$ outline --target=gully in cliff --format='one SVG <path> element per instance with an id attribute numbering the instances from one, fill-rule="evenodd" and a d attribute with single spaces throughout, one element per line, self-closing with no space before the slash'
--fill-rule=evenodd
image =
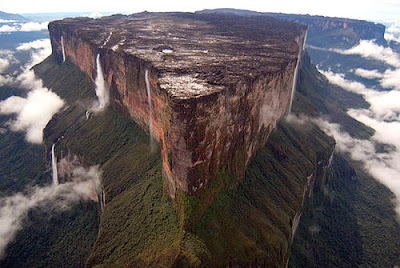
<path id="1" fill-rule="evenodd" d="M 293 81 L 291 94 L 289 106 L 288 111 L 288 116 L 290 116 L 292 108 L 293 100 L 296 89 L 297 82 L 298 70 L 301 60 L 305 47 L 307 36 L 307 32 L 306 32 L 303 39 L 302 47 L 300 49 L 299 47 L 299 52 L 296 64 Z"/>

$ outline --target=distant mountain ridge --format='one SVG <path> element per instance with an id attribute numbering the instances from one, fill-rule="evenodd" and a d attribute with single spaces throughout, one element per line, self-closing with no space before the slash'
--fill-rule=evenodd
<path id="1" fill-rule="evenodd" d="M 28 19 L 18 14 L 14 14 L 8 13 L 1 11 L 0 12 L 0 19 L 7 20 L 13 20 L 24 21 L 28 21 Z"/>

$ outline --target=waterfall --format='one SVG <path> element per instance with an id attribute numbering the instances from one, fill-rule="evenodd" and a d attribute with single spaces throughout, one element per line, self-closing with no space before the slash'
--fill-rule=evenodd
<path id="1" fill-rule="evenodd" d="M 109 41 L 113 33 L 112 31 L 111 31 L 106 39 L 101 46 L 102 49 Z"/>
<path id="2" fill-rule="evenodd" d="M 104 211 L 105 207 L 105 193 L 103 189 L 101 197 L 102 211 Z"/>
<path id="3" fill-rule="evenodd" d="M 63 64 L 65 62 L 66 58 L 64 45 L 63 36 L 61 36 L 61 44 L 63 59 Z"/>
<path id="4" fill-rule="evenodd" d="M 58 177 L 57 163 L 57 159 L 55 153 L 55 145 L 53 142 L 52 149 L 52 175 L 53 185 L 57 185 L 59 184 Z"/>
<path id="5" fill-rule="evenodd" d="M 100 212 L 103 212 L 105 208 L 105 195 L 104 188 L 101 193 L 98 196 L 98 204 L 100 208 Z"/>
<path id="6" fill-rule="evenodd" d="M 288 111 L 288 115 L 290 115 L 292 109 L 292 105 L 295 92 L 296 88 L 298 71 L 298 68 L 300 64 L 302 53 L 304 50 L 307 37 L 307 32 L 306 30 L 302 46 L 300 47 L 299 45 L 299 50 L 296 64 L 293 81 L 292 86 L 292 88 L 290 100 Z"/>
<path id="7" fill-rule="evenodd" d="M 97 54 L 96 61 L 96 71 L 97 73 L 95 81 L 96 89 L 95 87 L 96 94 L 98 98 L 98 102 L 93 109 L 94 111 L 98 112 L 104 110 L 109 103 L 109 95 L 107 86 L 105 82 L 103 73 L 102 68 L 100 62 L 100 54 Z"/>
<path id="8" fill-rule="evenodd" d="M 147 94 L 149 109 L 149 130 L 150 142 L 151 150 L 153 151 L 154 148 L 153 143 L 152 135 L 153 131 L 152 120 L 152 112 L 151 93 L 151 87 L 148 76 L 148 71 L 146 68 L 145 73 L 145 81 Z"/>

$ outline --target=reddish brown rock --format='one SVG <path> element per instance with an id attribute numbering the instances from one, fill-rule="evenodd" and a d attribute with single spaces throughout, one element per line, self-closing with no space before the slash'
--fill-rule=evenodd
<path id="1" fill-rule="evenodd" d="M 203 188 L 221 172 L 234 175 L 240 178 L 244 175 L 245 168 L 252 155 L 265 144 L 271 131 L 285 114 L 289 103 L 296 64 L 305 34 L 305 26 L 268 17 L 242 17 L 231 15 L 196 14 L 188 13 L 142 13 L 128 16 L 116 15 L 95 20 L 87 18 L 67 19 L 50 23 L 49 28 L 53 51 L 59 63 L 63 63 L 61 36 L 63 37 L 67 62 L 72 62 L 94 79 L 96 75 L 96 55 L 100 53 L 100 59 L 114 105 L 126 107 L 134 121 L 148 131 L 151 119 L 152 131 L 151 135 L 159 141 L 163 159 L 163 175 L 168 191 L 173 197 L 178 189 L 194 194 Z M 145 80 L 146 69 L 149 73 L 152 112 L 150 112 Z"/>

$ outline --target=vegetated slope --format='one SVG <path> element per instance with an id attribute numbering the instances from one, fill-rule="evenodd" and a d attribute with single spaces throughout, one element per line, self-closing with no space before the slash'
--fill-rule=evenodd
<path id="1" fill-rule="evenodd" d="M 105 193 L 106 207 L 101 216 L 101 222 L 95 248 L 89 261 L 89 265 L 96 263 L 110 264 L 120 262 L 126 265 L 141 253 L 148 250 L 152 259 L 165 253 L 157 249 L 173 249 L 172 243 L 180 236 L 174 205 L 168 196 L 163 194 L 163 182 L 161 172 L 162 159 L 158 149 L 153 153 L 148 143 L 149 138 L 140 127 L 135 124 L 121 111 L 111 108 L 101 113 L 95 114 L 88 121 L 85 116 L 85 110 L 91 107 L 94 93 L 93 86 L 89 78 L 85 75 L 74 65 L 66 63 L 60 66 L 55 63 L 54 58 L 50 58 L 36 68 L 38 76 L 44 75 L 58 84 L 53 86 L 54 91 L 68 101 L 68 107 L 52 119 L 45 131 L 46 144 L 49 149 L 52 142 L 61 136 L 65 136 L 57 144 L 57 150 L 65 153 L 69 152 L 80 157 L 88 165 L 100 164 L 103 171 L 103 182 Z M 73 81 L 80 81 L 83 88 L 74 88 Z"/>
<path id="2" fill-rule="evenodd" d="M 225 190 L 219 193 L 210 208 L 207 200 L 199 196 L 191 196 L 181 193 L 175 203 L 163 191 L 161 168 L 162 161 L 159 151 L 150 152 L 149 137 L 120 110 L 113 107 L 88 119 L 84 115 L 93 97 L 90 81 L 77 71 L 76 66 L 66 63 L 59 67 L 51 56 L 36 68 L 36 73 L 62 97 L 68 101 L 68 107 L 51 120 L 45 131 L 46 147 L 50 148 L 51 143 L 59 137 L 64 136 L 57 144 L 56 151 L 78 155 L 87 164 L 101 164 L 106 200 L 105 210 L 102 214 L 98 237 L 88 262 L 89 266 L 107 267 L 111 265 L 125 266 L 158 265 L 189 265 L 194 266 L 240 264 L 263 264 L 274 267 L 284 266 L 288 257 L 291 240 L 293 219 L 302 209 L 302 200 L 308 177 L 312 174 L 321 179 L 323 166 L 327 164 L 335 142 L 314 126 L 289 125 L 283 122 L 272 134 L 267 145 L 251 160 L 244 179 L 238 183 L 221 171 L 220 176 L 207 191 L 213 191 L 225 184 Z M 197 213 L 202 209 L 207 209 L 203 217 L 197 219 Z M 208 195 L 206 191 L 200 194 Z"/>
<path id="3" fill-rule="evenodd" d="M 5 127 L 4 126 L 15 116 L 11 115 L 2 115 L 0 117 L 0 130 L 1 128 L 0 137 L 0 196 L 8 196 L 24 190 L 28 185 L 43 184 L 48 179 L 48 175 L 46 172 L 46 164 L 43 158 L 43 150 L 41 146 L 28 143 L 25 139 L 25 133 L 21 132 L 12 132 Z M 0 101 L 14 95 L 23 96 L 27 91 L 6 86 L 2 87 L 0 87 Z"/>
<path id="4" fill-rule="evenodd" d="M 68 210 L 61 212 L 46 212 L 46 208 L 35 209 L 30 211 L 27 218 L 23 223 L 23 228 L 18 232 L 16 237 L 12 243 L 8 245 L 5 256 L 0 262 L 0 267 L 84 267 L 85 263 L 98 232 L 98 209 L 96 203 L 74 203 Z M 38 184 L 42 186 L 49 185 L 51 181 L 50 155 L 47 151 L 47 158 L 42 146 L 30 144 L 24 141 L 24 133 L 8 133 L 0 142 L 1 146 L 0 150 L 5 156 L 12 155 L 0 161 L 8 161 L 9 166 L 1 166 L 2 173 L 1 188 L 7 188 L 7 196 L 15 191 L 25 190 L 28 186 Z M 52 60 L 48 60 L 34 68 L 36 72 L 43 80 L 46 87 L 53 88 L 63 88 L 68 89 L 69 94 L 80 97 L 82 92 L 90 96 L 94 95 L 85 84 L 88 80 L 74 69 L 53 70 L 47 63 Z M 18 93 L 14 90 L 13 94 Z"/>
<path id="5" fill-rule="evenodd" d="M 400 264 L 400 242 L 399 227 L 392 203 L 392 194 L 389 190 L 359 168 L 354 169 L 345 158 L 336 154 L 333 159 L 331 171 L 328 177 L 326 185 L 314 188 L 314 198 L 306 208 L 292 247 L 292 253 L 289 267 L 392 267 Z"/>
<path id="6" fill-rule="evenodd" d="M 23 222 L 24 228 L 18 232 L 14 241 L 8 245 L 5 258 L 0 261 L 1 267 L 71 267 L 84 267 L 86 260 L 97 235 L 98 225 L 98 211 L 96 203 L 89 203 L 85 202 L 72 205 L 69 209 L 61 212 L 46 212 L 45 209 L 35 209 L 30 211 L 27 219 Z"/>
<path id="7" fill-rule="evenodd" d="M 400 227 L 397 221 L 392 202 L 393 195 L 389 190 L 366 173 L 360 165 L 345 155 L 335 154 L 332 163 L 325 185 L 315 185 L 313 198 L 307 205 L 294 240 L 289 267 L 353 267 L 357 266 L 380 267 L 392 267 L 400 263 Z M 361 97 L 329 84 L 325 78 L 315 74 L 316 68 L 305 61 L 300 71 L 300 86 L 297 91 L 296 100 L 306 100 L 333 121 L 341 124 L 345 131 L 358 138 L 368 138 L 372 134 L 371 130 L 345 114 L 345 110 L 350 107 L 364 107 L 365 101 L 360 101 Z M 298 113 L 306 112 L 310 114 L 315 113 L 308 106 L 303 107 L 300 102 L 295 101 L 294 110 Z"/>
<path id="8" fill-rule="evenodd" d="M 299 69 L 297 90 L 295 96 L 293 110 L 294 114 L 302 114 L 314 117 L 322 115 L 326 116 L 329 115 L 330 122 L 338 123 L 342 126 L 343 130 L 358 138 L 369 138 L 374 134 L 374 130 L 366 126 L 348 115 L 346 111 L 350 108 L 367 108 L 369 105 L 362 96 L 356 94 L 345 90 L 337 86 L 330 84 L 326 77 L 322 75 L 311 62 L 309 56 L 306 52 L 305 55 L 302 59 L 302 67 Z"/>
<path id="9" fill-rule="evenodd" d="M 301 213 L 303 197 L 307 199 L 307 177 L 317 181 L 323 181 L 324 175 L 323 171 L 328 165 L 330 155 L 334 147 L 334 142 L 315 126 L 292 125 L 282 122 L 272 134 L 267 144 L 251 161 L 247 169 L 245 179 L 234 188 L 226 190 L 219 194 L 210 208 L 200 222 L 193 230 L 207 245 L 215 265 L 222 266 L 229 264 L 249 265 L 249 263 L 269 267 L 281 267 L 285 266 L 291 244 L 293 219 L 296 213 Z"/>

